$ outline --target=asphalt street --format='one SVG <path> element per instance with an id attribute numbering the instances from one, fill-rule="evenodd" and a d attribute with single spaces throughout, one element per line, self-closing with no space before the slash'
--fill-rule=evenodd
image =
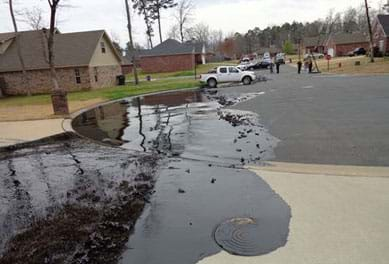
<path id="1" fill-rule="evenodd" d="M 389 76 L 361 76 L 306 74 L 298 75 L 295 68 L 286 65 L 281 68 L 281 74 L 271 74 L 266 71 L 259 71 L 260 74 L 267 76 L 270 80 L 266 82 L 261 82 L 248 86 L 244 86 L 221 89 L 223 93 L 234 93 L 238 89 L 242 92 L 255 92 L 261 91 L 265 93 L 253 99 L 239 104 L 233 107 L 242 110 L 252 111 L 258 114 L 262 123 L 268 128 L 271 134 L 281 140 L 275 151 L 275 161 L 323 164 L 376 166 L 389 166 Z"/>

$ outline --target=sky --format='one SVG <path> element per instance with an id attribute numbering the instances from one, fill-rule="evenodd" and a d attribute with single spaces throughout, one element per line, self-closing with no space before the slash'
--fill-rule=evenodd
<path id="1" fill-rule="evenodd" d="M 313 21 L 319 18 L 324 18 L 330 9 L 340 13 L 350 7 L 358 7 L 365 2 L 361 0 L 247 0 L 192 0 L 195 6 L 191 24 L 202 23 L 208 24 L 211 29 L 220 30 L 227 34 L 237 32 L 243 33 L 255 27 L 264 28 L 270 25 L 279 25 L 283 23 L 296 21 L 303 22 Z M 128 35 L 124 0 L 61 0 L 71 6 L 62 8 L 59 12 L 58 26 L 61 32 L 69 32 L 105 29 L 109 35 L 118 40 L 123 47 L 128 40 Z M 35 6 L 41 7 L 45 12 L 45 21 L 49 20 L 48 4 L 46 0 L 14 0 L 15 10 L 30 9 Z M 145 26 L 141 17 L 133 13 L 133 32 L 135 41 L 142 45 L 146 45 Z M 8 32 L 13 31 L 11 20 L 7 4 L 0 1 L 0 32 Z M 173 10 L 162 12 L 162 23 L 163 37 L 166 38 L 168 30 L 176 22 L 173 15 Z M 383 0 L 368 0 L 370 6 L 376 9 Z M 21 19 L 18 24 L 21 30 L 29 30 L 28 26 Z M 156 25 L 154 43 L 158 43 Z"/>

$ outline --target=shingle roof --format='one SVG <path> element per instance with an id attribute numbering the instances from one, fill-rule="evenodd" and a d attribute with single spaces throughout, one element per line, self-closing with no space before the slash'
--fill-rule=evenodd
<path id="1" fill-rule="evenodd" d="M 0 44 L 12 38 L 14 38 L 15 34 L 13 33 L 1 33 L 0 36 Z"/>
<path id="2" fill-rule="evenodd" d="M 367 36 L 362 33 L 337 33 L 339 34 L 332 35 L 332 38 L 336 45 L 337 44 L 348 44 L 357 43 L 368 42 L 368 40 Z"/>
<path id="3" fill-rule="evenodd" d="M 203 44 L 199 43 L 190 43 L 192 42 L 180 43 L 179 41 L 172 39 L 167 39 L 167 40 L 150 50 L 148 50 L 146 54 L 139 55 L 142 57 L 147 56 L 154 56 L 171 55 L 188 54 L 192 54 L 193 52 L 194 47 L 195 49 L 195 53 L 202 53 Z"/>
<path id="4" fill-rule="evenodd" d="M 75 33 L 55 34 L 55 66 L 58 67 L 85 66 L 89 64 L 101 37 L 105 34 L 105 30 L 96 30 L 98 31 L 79 32 Z M 22 50 L 22 54 L 27 70 L 40 69 L 46 69 L 49 67 L 47 58 L 48 54 L 47 49 L 46 33 L 42 30 L 36 31 L 28 31 L 20 32 L 20 41 Z M 17 48 L 14 40 L 5 53 L 0 55 L 0 72 L 19 71 L 21 68 L 17 55 Z M 2 39 L 14 33 L 0 33 L 0 39 Z"/>
<path id="5" fill-rule="evenodd" d="M 304 38 L 303 42 L 305 47 L 323 46 L 325 45 L 327 38 L 324 36 L 318 36 L 316 37 L 308 37 Z"/>
<path id="6" fill-rule="evenodd" d="M 389 37 L 389 15 L 378 15 L 377 18 L 379 22 L 382 26 L 387 37 L 388 35 Z"/>

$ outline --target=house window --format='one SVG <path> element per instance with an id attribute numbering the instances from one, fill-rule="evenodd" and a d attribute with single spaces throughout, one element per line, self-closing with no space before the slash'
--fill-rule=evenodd
<path id="1" fill-rule="evenodd" d="M 95 82 L 98 82 L 98 71 L 97 67 L 94 67 L 94 76 Z"/>
<path id="2" fill-rule="evenodd" d="M 100 42 L 101 50 L 102 53 L 106 53 L 106 49 L 105 44 L 104 42 Z"/>
<path id="3" fill-rule="evenodd" d="M 80 70 L 79 69 L 75 69 L 75 73 L 76 83 L 78 84 L 82 83 L 81 82 Z"/>

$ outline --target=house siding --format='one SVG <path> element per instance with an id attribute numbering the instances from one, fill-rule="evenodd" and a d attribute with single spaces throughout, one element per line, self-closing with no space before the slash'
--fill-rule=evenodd
<path id="1" fill-rule="evenodd" d="M 80 71 L 81 83 L 79 84 L 76 83 L 75 68 L 70 68 L 58 69 L 56 70 L 60 86 L 67 91 L 87 90 L 91 87 L 89 74 L 88 67 L 80 67 L 79 70 Z M 27 71 L 28 83 L 30 90 L 32 94 L 36 94 L 49 93 L 52 89 L 53 85 L 51 79 L 49 70 L 30 70 L 32 71 Z M 0 73 L 0 77 L 2 77 L 4 81 L 4 87 L 2 89 L 5 95 L 23 95 L 27 94 L 28 90 L 27 83 L 24 82 L 22 72 L 9 72 L 5 73 Z"/>
<path id="2" fill-rule="evenodd" d="M 353 51 L 354 49 L 362 47 L 363 48 L 366 50 L 368 50 L 370 49 L 369 42 L 365 41 L 367 42 L 350 43 L 344 44 L 337 44 L 331 39 L 329 39 L 327 43 L 327 51 L 332 48 L 333 50 L 334 48 L 334 55 L 337 56 L 346 56 L 348 52 Z"/>
<path id="3" fill-rule="evenodd" d="M 370 46 L 368 42 L 360 42 L 360 43 L 342 44 L 337 44 L 336 47 L 336 56 L 346 56 L 348 52 L 349 52 L 361 47 L 365 49 L 367 52 L 370 48 Z"/>
<path id="4" fill-rule="evenodd" d="M 194 60 L 192 54 L 186 54 L 182 55 L 158 56 L 141 57 L 140 63 L 143 72 L 149 73 L 164 72 L 172 72 L 189 70 L 193 69 Z M 198 58 L 195 59 L 198 61 Z M 200 60 L 201 62 L 201 55 Z"/>
<path id="5" fill-rule="evenodd" d="M 116 78 L 117 76 L 122 74 L 122 71 L 121 66 L 117 65 L 115 66 L 106 66 L 90 67 L 89 69 L 89 73 L 91 81 L 91 88 L 93 89 L 97 89 L 107 87 L 115 86 L 117 83 Z M 95 71 L 97 71 L 97 81 L 96 83 L 95 76 Z"/>
<path id="6" fill-rule="evenodd" d="M 117 57 L 108 39 L 105 34 L 100 38 L 100 39 L 97 44 L 96 48 L 92 57 L 89 65 L 92 67 L 97 66 L 113 66 L 111 65 L 119 66 L 121 65 L 121 61 Z M 103 42 L 105 47 L 105 53 L 102 52 L 101 44 L 99 43 Z"/>
<path id="7" fill-rule="evenodd" d="M 376 21 L 373 27 L 373 41 L 374 47 L 380 47 L 380 41 L 383 41 L 384 45 L 382 50 L 379 50 L 385 54 L 388 54 L 389 52 L 389 37 L 386 37 L 383 29 L 381 25 Z"/>

